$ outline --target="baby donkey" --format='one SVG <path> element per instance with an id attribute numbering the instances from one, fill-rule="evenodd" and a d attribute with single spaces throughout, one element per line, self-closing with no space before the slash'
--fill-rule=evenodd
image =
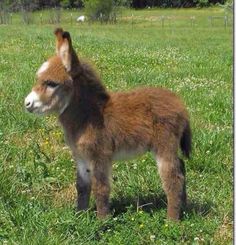
<path id="1" fill-rule="evenodd" d="M 108 92 L 103 85 L 99 77 L 91 66 L 79 58 L 73 48 L 70 34 L 59 28 L 55 30 L 56 42 L 56 55 L 50 58 L 41 66 L 36 75 L 37 81 L 31 92 L 25 99 L 25 107 L 30 112 L 38 114 L 56 113 L 63 128 L 66 141 L 70 148 L 77 165 L 77 174 L 78 210 L 84 210 L 88 208 L 91 189 L 95 196 L 97 212 L 97 216 L 101 218 L 106 216 L 109 212 L 110 179 L 113 160 L 125 159 L 132 156 L 142 154 L 148 151 L 152 152 L 157 163 L 164 190 L 167 196 L 167 217 L 177 221 L 180 217 L 182 208 L 186 202 L 185 173 L 184 162 L 178 156 L 179 147 L 185 156 L 189 157 L 191 150 L 191 133 L 188 114 L 186 108 L 178 97 L 170 91 L 160 88 L 141 88 L 126 92 Z"/>

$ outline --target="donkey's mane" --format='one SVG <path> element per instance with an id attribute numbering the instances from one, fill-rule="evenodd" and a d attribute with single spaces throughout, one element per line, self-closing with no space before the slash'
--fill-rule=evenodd
<path id="1" fill-rule="evenodd" d="M 98 74 L 91 64 L 87 61 L 80 59 L 78 67 L 78 73 L 73 78 L 73 84 L 74 94 L 71 103 L 66 111 L 71 112 L 73 111 L 74 117 L 80 118 L 80 123 L 85 124 L 90 123 L 94 126 L 102 127 L 103 123 L 103 109 L 105 105 L 108 101 L 110 97 L 103 84 L 102 83 Z"/>
<path id="2" fill-rule="evenodd" d="M 75 77 L 74 82 L 75 89 L 78 89 L 78 91 L 80 95 L 81 100 L 98 104 L 100 106 L 104 106 L 107 101 L 108 101 L 109 97 L 109 95 L 101 81 L 101 80 L 95 68 L 89 62 L 84 60 L 80 60 L 80 71 L 81 71 L 78 76 L 79 77 Z"/>

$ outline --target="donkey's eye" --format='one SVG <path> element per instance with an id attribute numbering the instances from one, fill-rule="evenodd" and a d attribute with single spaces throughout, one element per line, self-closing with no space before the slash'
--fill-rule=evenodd
<path id="1" fill-rule="evenodd" d="M 59 84 L 53 81 L 47 80 L 46 82 L 45 80 L 45 85 L 49 87 L 54 88 L 58 86 L 59 86 Z"/>

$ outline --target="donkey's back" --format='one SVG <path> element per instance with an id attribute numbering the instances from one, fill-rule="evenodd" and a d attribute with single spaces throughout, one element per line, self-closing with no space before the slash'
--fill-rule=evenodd
<path id="1" fill-rule="evenodd" d="M 191 134 L 189 126 L 189 120 L 187 111 L 180 98 L 170 91 L 162 88 L 140 88 L 127 92 L 118 92 L 110 94 L 110 100 L 104 110 L 105 123 L 108 124 L 104 127 L 112 133 L 110 135 L 113 139 L 113 145 L 115 153 L 123 158 L 126 158 L 121 154 L 116 152 L 126 152 L 129 156 L 128 151 L 135 153 L 142 153 L 146 151 L 153 151 L 155 154 L 170 151 L 175 153 L 180 145 L 181 147 L 181 142 L 185 149 L 182 149 L 185 155 L 189 155 L 191 148 Z M 119 159 L 116 155 L 115 159 Z"/>

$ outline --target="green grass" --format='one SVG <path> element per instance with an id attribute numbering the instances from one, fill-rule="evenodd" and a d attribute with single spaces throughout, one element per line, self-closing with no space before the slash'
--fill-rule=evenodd
<path id="1" fill-rule="evenodd" d="M 94 199 L 91 203 L 91 208 L 87 213 L 75 214 L 75 166 L 69 150 L 65 145 L 62 133 L 55 117 L 38 117 L 26 113 L 23 107 L 24 98 L 30 90 L 35 80 L 35 72 L 48 57 L 54 54 L 54 46 L 53 25 L 20 25 L 19 16 L 13 15 L 13 25 L 0 26 L 0 113 L 1 117 L 0 124 L 0 244 L 151 244 L 232 244 L 233 197 L 232 114 L 233 59 L 232 42 L 232 25 L 225 29 L 220 19 L 212 28 L 207 16 L 224 14 L 222 9 L 162 10 L 124 11 L 118 25 L 82 24 L 70 24 L 64 17 L 62 26 L 71 32 L 74 45 L 80 56 L 88 58 L 96 65 L 107 88 L 114 91 L 120 90 L 124 91 L 139 86 L 160 86 L 168 88 L 179 94 L 185 101 L 190 113 L 193 132 L 193 149 L 192 158 L 186 161 L 187 173 L 187 185 L 189 204 L 181 223 L 173 223 L 166 220 L 166 201 L 156 169 L 155 162 L 149 154 L 130 161 L 114 163 L 111 203 L 113 216 L 103 221 L 96 220 Z M 162 28 L 159 19 L 150 20 L 149 16 L 172 16 L 173 21 Z M 191 27 L 188 16 L 196 16 L 195 26 Z M 133 20 L 129 18 L 133 12 Z"/>

